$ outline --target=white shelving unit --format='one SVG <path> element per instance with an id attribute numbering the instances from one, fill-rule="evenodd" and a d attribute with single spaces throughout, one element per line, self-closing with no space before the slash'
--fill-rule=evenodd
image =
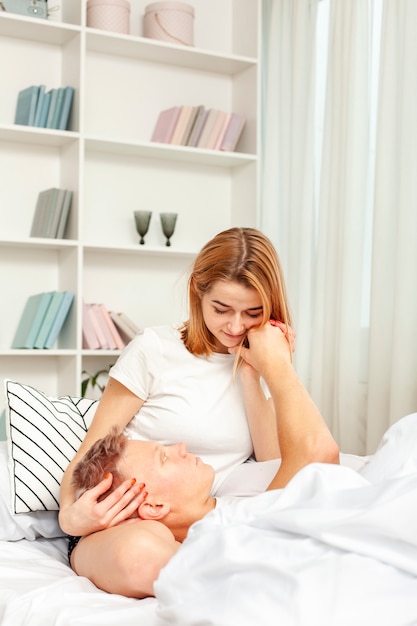
<path id="1" fill-rule="evenodd" d="M 142 37 L 142 18 L 147 0 L 131 1 L 131 34 L 122 35 L 86 27 L 86 0 L 62 0 L 60 14 L 44 21 L 0 12 L 0 81 L 3 86 L 0 102 L 0 278 L 3 290 L 0 336 L 0 378 L 11 378 L 34 385 L 51 394 L 79 394 L 82 369 L 94 371 L 115 361 L 118 352 L 82 350 L 82 301 L 104 303 L 108 309 L 124 311 L 141 326 L 180 321 L 186 313 L 185 290 L 188 270 L 197 251 L 214 234 L 231 226 L 254 226 L 258 225 L 259 61 L 260 0 L 189 0 L 195 9 L 194 48 L 168 44 Z M 230 153 L 151 143 L 150 138 L 160 110 L 179 104 L 199 105 L 244 113 L 248 121 L 236 152 Z M 76 298 L 68 321 L 54 350 L 11 350 L 10 345 L 25 303 L 30 294 L 55 289 L 75 291 Z M 33 84 L 44 84 L 49 88 L 71 84 L 76 88 L 69 130 L 65 132 L 13 125 L 18 90 Z M 36 239 L 28 237 L 38 192 L 54 186 L 72 189 L 75 194 L 65 240 Z M 132 212 L 141 208 L 154 211 L 145 246 L 139 246 Z M 171 249 L 166 247 L 158 218 L 161 211 L 174 211 L 179 214 Z"/>

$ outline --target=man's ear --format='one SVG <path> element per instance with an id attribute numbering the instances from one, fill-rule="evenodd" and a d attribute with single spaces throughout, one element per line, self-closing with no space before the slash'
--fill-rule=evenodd
<path id="1" fill-rule="evenodd" d="M 169 505 L 167 503 L 163 504 L 156 504 L 151 502 L 145 501 L 138 508 L 138 513 L 140 518 L 146 520 L 161 520 L 169 513 L 170 509 Z"/>

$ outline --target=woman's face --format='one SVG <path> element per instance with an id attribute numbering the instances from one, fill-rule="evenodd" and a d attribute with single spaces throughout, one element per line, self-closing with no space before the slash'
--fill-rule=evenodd
<path id="1" fill-rule="evenodd" d="M 229 348 L 238 346 L 246 336 L 248 330 L 261 324 L 263 317 L 263 310 L 262 303 L 259 293 L 253 288 L 247 287 L 237 282 L 219 280 L 213 284 L 212 289 L 203 295 L 201 301 L 203 317 L 206 325 L 214 338 L 217 351 L 223 353 L 227 353 Z"/>

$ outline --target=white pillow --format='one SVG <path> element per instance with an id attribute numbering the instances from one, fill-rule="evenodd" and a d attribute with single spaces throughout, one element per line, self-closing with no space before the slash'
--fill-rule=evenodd
<path id="1" fill-rule="evenodd" d="M 14 514 L 11 509 L 10 505 L 11 499 L 10 484 L 8 468 L 8 458 L 6 441 L 0 441 L 0 540 L 5 541 L 16 541 L 22 539 L 34 540 L 38 537 L 52 538 L 65 536 L 58 523 L 58 515 L 57 511 L 44 511 Z"/>
<path id="2" fill-rule="evenodd" d="M 63 474 L 79 447 L 91 422 L 99 401 L 83 398 L 74 398 L 69 396 L 57 397 L 49 397 L 34 387 L 5 379 L 6 412 L 6 426 L 9 460 L 9 471 L 11 483 L 11 510 L 15 513 L 24 513 L 36 511 L 57 511 L 59 507 L 59 489 Z"/>

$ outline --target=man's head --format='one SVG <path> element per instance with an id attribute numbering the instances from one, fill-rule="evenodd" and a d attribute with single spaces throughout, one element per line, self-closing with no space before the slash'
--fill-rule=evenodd
<path id="1" fill-rule="evenodd" d="M 210 495 L 214 477 L 213 467 L 202 462 L 200 458 L 187 452 L 185 444 L 181 443 L 167 446 L 151 441 L 129 440 L 115 428 L 109 434 L 95 443 L 76 466 L 73 473 L 73 484 L 76 488 L 77 497 L 100 482 L 109 471 L 113 476 L 112 488 L 102 497 L 105 497 L 125 480 L 133 477 L 146 484 L 147 498 L 139 507 L 137 513 L 141 519 L 161 521 L 166 525 L 179 537 L 185 537 L 183 530 L 202 517 L 215 506 L 215 501 Z"/>

